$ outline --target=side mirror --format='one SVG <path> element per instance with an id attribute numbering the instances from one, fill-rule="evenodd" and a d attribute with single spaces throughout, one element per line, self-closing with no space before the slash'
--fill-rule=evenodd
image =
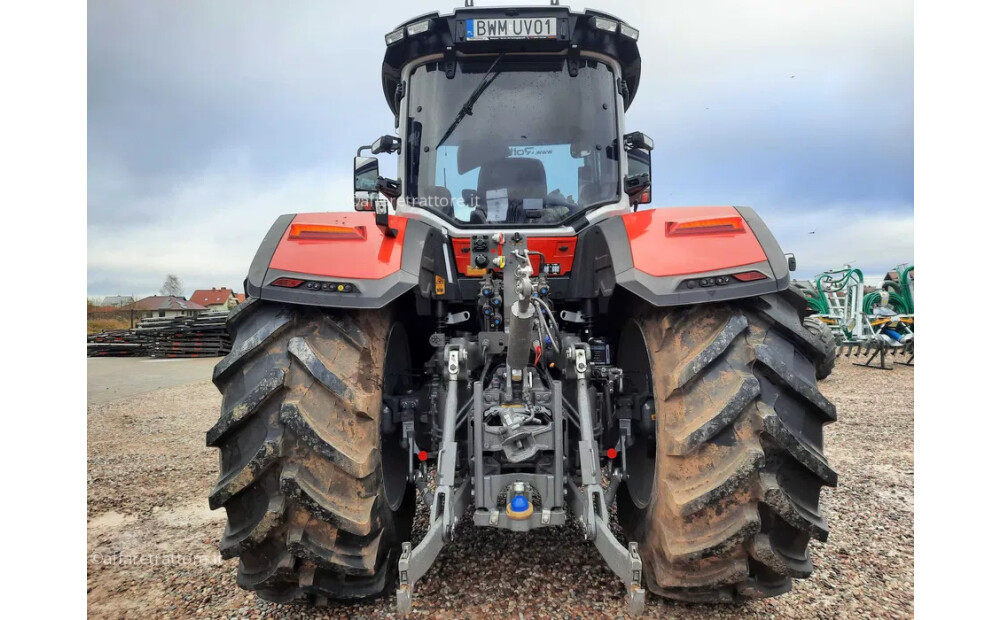
<path id="1" fill-rule="evenodd" d="M 651 202 L 651 146 L 652 140 L 643 134 L 636 133 L 626 136 L 627 162 L 628 168 L 625 183 L 625 191 L 630 197 L 631 205 L 647 204 Z M 629 147 L 630 141 L 636 135 L 641 136 L 641 145 L 635 142 L 630 142 L 635 146 Z"/>
<path id="2" fill-rule="evenodd" d="M 625 192 L 630 198 L 631 205 L 646 204 L 651 203 L 651 182 L 649 172 L 627 176 L 625 182 Z"/>
<path id="3" fill-rule="evenodd" d="M 355 192 L 355 210 L 363 212 L 376 212 L 377 194 L 366 192 Z"/>
<path id="4" fill-rule="evenodd" d="M 379 198 L 379 194 L 386 196 L 395 206 L 395 201 L 401 194 L 400 182 L 380 177 L 377 157 L 363 157 L 359 155 L 354 158 L 354 169 L 355 211 L 375 212 L 375 224 L 383 230 L 388 237 L 396 237 L 397 230 L 389 226 L 388 206 L 383 199 Z M 375 149 L 376 145 L 382 146 L 382 140 L 392 142 L 393 136 L 383 136 L 372 148 L 373 152 L 384 152 Z M 396 149 L 400 143 L 397 137 L 394 144 Z"/>
<path id="5" fill-rule="evenodd" d="M 373 193 L 377 191 L 377 183 L 379 176 L 379 167 L 377 158 L 373 157 L 354 157 L 354 192 L 366 192 Z"/>

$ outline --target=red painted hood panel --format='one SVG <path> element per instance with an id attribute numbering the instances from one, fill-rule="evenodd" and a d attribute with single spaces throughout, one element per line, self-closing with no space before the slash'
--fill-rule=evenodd
<path id="1" fill-rule="evenodd" d="M 336 278 L 377 279 L 384 278 L 400 269 L 407 218 L 389 216 L 390 226 L 398 230 L 397 237 L 389 238 L 375 225 L 374 214 L 368 213 L 348 212 L 307 213 L 296 215 L 291 224 L 314 224 L 332 226 L 365 226 L 366 239 L 345 239 L 317 240 L 289 239 L 287 229 L 273 254 L 270 264 L 271 269 Z"/>
<path id="2" fill-rule="evenodd" d="M 744 220 L 741 231 L 713 232 L 683 235 L 667 235 L 668 223 L 679 223 L 724 218 L 741 218 L 737 210 L 730 206 L 712 207 L 668 207 L 644 210 L 622 216 L 630 244 L 634 267 L 652 276 L 673 276 L 694 274 L 748 265 L 767 260 L 764 250 Z"/>

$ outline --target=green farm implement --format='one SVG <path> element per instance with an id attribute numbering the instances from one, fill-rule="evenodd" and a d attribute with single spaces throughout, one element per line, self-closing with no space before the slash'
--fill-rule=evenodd
<path id="1" fill-rule="evenodd" d="M 792 284 L 806 296 L 809 307 L 814 313 L 811 319 L 820 321 L 831 328 L 840 355 L 866 358 L 865 362 L 857 365 L 891 370 L 891 362 L 887 363 L 886 356 L 904 356 L 903 365 L 912 365 L 914 357 L 914 271 L 912 265 L 901 265 L 887 273 L 879 289 L 866 291 L 864 275 L 860 269 L 849 267 L 825 272 L 817 276 L 814 281 L 797 281 Z"/>

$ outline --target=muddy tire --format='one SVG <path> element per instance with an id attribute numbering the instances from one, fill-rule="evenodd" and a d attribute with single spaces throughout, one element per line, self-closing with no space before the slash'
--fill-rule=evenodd
<path id="1" fill-rule="evenodd" d="M 832 372 L 835 366 L 837 351 L 837 345 L 834 333 L 828 324 L 824 323 L 818 316 L 808 316 L 803 321 L 803 326 L 819 340 L 822 344 L 826 355 L 821 359 L 817 359 L 815 364 L 817 379 L 822 380 L 827 378 Z"/>
<path id="2" fill-rule="evenodd" d="M 806 578 L 813 570 L 808 547 L 810 539 L 827 540 L 828 528 L 819 506 L 821 487 L 836 485 L 837 475 L 823 455 L 823 426 L 836 419 L 835 407 L 816 389 L 815 362 L 826 354 L 821 342 L 801 325 L 805 308 L 798 294 L 779 294 L 731 304 L 715 304 L 673 309 L 641 308 L 625 323 L 618 343 L 619 363 L 632 387 L 656 411 L 651 437 L 636 433 L 636 443 L 626 450 L 629 478 L 618 489 L 618 518 L 629 540 L 638 541 L 647 588 L 659 596 L 691 602 L 722 602 L 779 595 L 792 589 L 792 578 Z"/>
<path id="3" fill-rule="evenodd" d="M 328 600 L 347 601 L 379 596 L 395 586 L 395 564 L 402 542 L 410 539 L 415 496 L 406 481 L 406 453 L 394 438 L 380 434 L 381 386 L 408 380 L 409 352 L 405 332 L 383 312 L 330 311 L 251 300 L 235 309 L 226 323 L 234 339 L 233 351 L 216 366 L 213 380 L 224 396 L 220 420 L 207 434 L 207 445 L 220 448 L 220 476 L 208 498 L 212 509 L 225 507 L 228 523 L 219 544 L 223 558 L 239 557 L 237 584 L 269 601 L 323 604 Z"/>

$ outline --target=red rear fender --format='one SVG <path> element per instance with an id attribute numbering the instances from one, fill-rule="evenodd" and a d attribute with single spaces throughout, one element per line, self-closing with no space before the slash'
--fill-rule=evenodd
<path id="1" fill-rule="evenodd" d="M 622 216 L 628 237 L 634 267 L 652 276 L 669 276 L 693 274 L 749 265 L 766 260 L 765 251 L 746 221 L 733 206 L 721 207 L 690 207 L 649 209 Z"/>
<path id="2" fill-rule="evenodd" d="M 650 209 L 611 218 L 597 224 L 608 244 L 608 253 L 612 257 L 615 283 L 655 306 L 683 305 L 752 297 L 780 291 L 788 287 L 790 279 L 786 257 L 770 231 L 753 209 L 745 207 L 719 206 L 715 207 L 675 207 Z"/>
<path id="3" fill-rule="evenodd" d="M 400 269 L 408 219 L 390 215 L 390 226 L 398 231 L 396 237 L 389 237 L 375 224 L 373 213 L 344 212 L 340 213 L 306 213 L 296 215 L 280 240 L 268 266 L 274 270 L 336 278 L 365 279 L 381 279 Z"/>
<path id="4" fill-rule="evenodd" d="M 415 287 L 419 283 L 422 252 L 431 229 L 424 224 L 398 216 L 389 216 L 389 226 L 397 232 L 391 237 L 375 224 L 374 213 L 328 212 L 280 216 L 265 237 L 251 265 L 246 284 L 247 294 L 266 300 L 329 307 L 354 308 L 380 308 Z"/>

